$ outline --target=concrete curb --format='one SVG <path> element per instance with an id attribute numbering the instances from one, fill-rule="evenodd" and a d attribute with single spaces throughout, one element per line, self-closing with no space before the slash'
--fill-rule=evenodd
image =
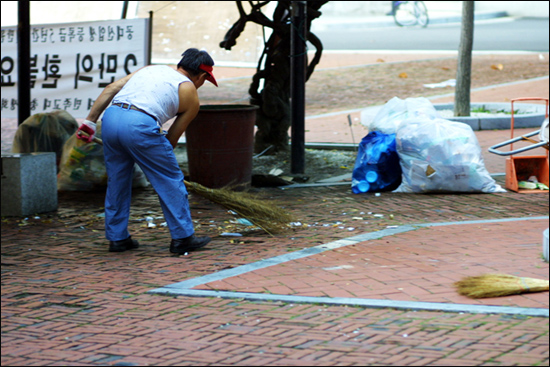
<path id="1" fill-rule="evenodd" d="M 546 116 L 546 106 L 542 105 L 517 103 L 514 108 L 520 113 L 514 115 L 514 128 L 540 128 Z M 471 127 L 474 131 L 485 130 L 506 130 L 511 128 L 511 115 L 499 117 L 447 117 L 448 120 L 465 123 Z M 485 108 L 492 111 L 500 111 L 511 112 L 511 103 L 471 103 L 471 108 Z M 454 106 L 453 102 L 445 104 L 434 104 L 435 110 L 452 110 Z"/>
<path id="2" fill-rule="evenodd" d="M 527 114 L 514 116 L 514 128 L 540 128 L 546 116 L 546 109 L 545 105 L 540 105 L 524 103 L 516 103 L 516 109 L 523 109 Z M 506 116 L 502 117 L 453 117 L 445 119 L 461 122 L 468 124 L 474 131 L 489 130 L 508 130 L 511 126 L 511 116 Z M 360 112 L 370 119 L 374 118 L 383 105 L 369 107 L 314 116 L 310 116 L 305 119 L 311 119 Z M 548 76 L 536 78 L 475 88 L 470 91 L 473 92 L 502 87 L 517 85 L 542 80 L 548 80 Z M 471 107 L 479 107 L 486 106 L 492 109 L 510 111 L 511 109 L 511 103 L 483 102 L 485 103 L 471 103 Z M 446 94 L 429 96 L 425 98 L 431 100 L 455 96 L 454 92 Z M 436 110 L 448 109 L 452 109 L 453 103 L 448 103 L 444 104 L 433 104 Z M 366 122 L 362 121 L 363 125 L 367 126 Z"/>

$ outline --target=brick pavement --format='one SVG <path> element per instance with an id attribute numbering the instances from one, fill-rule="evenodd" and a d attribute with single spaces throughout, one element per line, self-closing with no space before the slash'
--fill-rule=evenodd
<path id="1" fill-rule="evenodd" d="M 486 315 L 320 305 L 303 305 L 281 302 L 254 302 L 236 299 L 173 297 L 146 293 L 155 288 L 363 233 L 376 231 L 391 225 L 537 216 L 548 215 L 548 205 L 545 194 L 525 195 L 510 193 L 490 195 L 416 195 L 392 194 L 356 196 L 343 187 L 322 187 L 317 189 L 283 191 L 268 188 L 262 192 L 275 199 L 311 226 L 299 229 L 290 234 L 272 237 L 254 231 L 239 239 L 220 237 L 219 233 L 232 229 L 229 213 L 191 193 L 192 212 L 199 232 L 215 235 L 211 246 L 187 256 L 171 256 L 167 249 L 169 234 L 165 228 L 146 229 L 141 221 L 132 221 L 131 233 L 142 242 L 139 249 L 119 254 L 107 253 L 100 217 L 103 192 L 90 193 L 79 202 L 77 193 L 61 193 L 59 211 L 35 218 L 4 218 L 2 224 L 2 365 L 68 364 L 75 365 L 320 365 L 344 364 L 408 365 L 548 364 L 548 319 L 508 315 Z M 154 191 L 149 188 L 135 191 L 132 219 L 161 213 Z M 532 264 L 521 267 L 531 275 L 540 275 L 548 266 L 540 260 L 537 235 L 523 240 L 515 251 L 528 253 Z M 388 214 L 381 219 L 355 220 L 361 211 Z M 345 248 L 334 261 L 341 266 L 340 256 L 351 257 L 353 248 Z M 400 246 L 407 237 L 391 237 L 392 246 Z M 371 242 L 369 249 L 389 246 L 382 240 Z M 490 235 L 484 243 L 492 246 L 479 253 L 495 248 Z M 538 232 L 540 221 L 528 222 Z M 422 228 L 411 234 L 443 228 Z M 495 260 L 494 268 L 507 264 Z M 518 301 L 530 297 L 514 296 Z M 421 245 L 414 243 L 417 252 Z"/>
<path id="2" fill-rule="evenodd" d="M 366 233 L 375 233 L 390 226 L 548 216 L 548 194 L 432 195 L 388 194 L 353 196 L 348 187 L 338 186 L 291 190 L 265 189 L 261 192 L 294 213 L 306 225 L 288 234 L 273 237 L 252 230 L 240 238 L 221 237 L 219 233 L 243 230 L 231 223 L 227 211 L 191 193 L 191 208 L 197 231 L 214 236 L 211 246 L 185 256 L 171 256 L 168 251 L 169 233 L 165 227 L 146 228 L 144 216 L 163 216 L 155 192 L 150 188 L 134 191 L 130 232 L 142 245 L 136 250 L 118 254 L 107 253 L 102 218 L 104 192 L 59 194 L 59 211 L 28 218 L 2 218 L 2 365 L 410 365 L 548 365 L 548 318 L 517 315 L 464 313 L 295 303 L 206 297 L 169 296 L 147 293 L 157 288 Z M 499 224 L 429 227 L 327 252 L 292 263 L 275 265 L 292 292 L 309 292 L 292 282 L 312 280 L 313 261 L 323 274 L 344 276 L 369 275 L 380 283 L 383 265 L 408 272 L 411 289 L 388 280 L 398 292 L 383 294 L 383 298 L 431 301 L 442 296 L 448 302 L 467 302 L 451 292 L 425 292 L 433 286 L 442 291 L 460 274 L 493 269 L 545 278 L 549 267 L 540 258 L 542 220 L 527 220 L 513 225 Z M 479 301 L 524 307 L 548 307 L 547 293 Z M 421 278 L 417 271 L 433 270 L 432 260 L 443 261 L 457 272 L 444 279 Z M 498 132 L 476 132 L 482 146 L 507 139 Z M 503 172 L 502 160 L 487 161 L 489 172 Z M 346 280 L 327 280 L 340 286 L 339 291 L 351 290 Z M 315 285 L 318 291 L 328 290 L 326 278 Z M 295 269 L 292 264 L 302 266 L 299 276 L 290 276 Z M 413 256 L 424 260 L 413 264 L 405 258 Z M 386 214 L 381 218 L 369 217 L 368 212 Z M 258 287 L 262 282 L 256 278 L 250 279 Z M 235 290 L 235 284 L 223 287 Z"/>
<path id="3" fill-rule="evenodd" d="M 465 276 L 498 272 L 540 278 L 548 277 L 548 265 L 540 257 L 540 233 L 549 226 L 547 220 L 527 221 L 463 224 L 424 228 L 379 239 L 356 243 L 345 247 L 282 263 L 198 286 L 192 289 L 217 290 L 321 297 L 358 298 L 432 302 L 548 308 L 548 294 L 544 293 L 474 300 L 458 295 L 451 285 Z M 518 233 L 517 226 L 522 226 L 522 233 Z"/>

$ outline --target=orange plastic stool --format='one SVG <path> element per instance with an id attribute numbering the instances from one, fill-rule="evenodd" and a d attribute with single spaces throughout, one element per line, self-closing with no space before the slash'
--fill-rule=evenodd
<path id="1" fill-rule="evenodd" d="M 506 176 L 505 187 L 510 190 L 520 193 L 548 193 L 549 191 L 522 189 L 518 187 L 518 181 L 526 181 L 532 176 L 536 176 L 539 182 L 549 186 L 549 156 L 547 151 L 547 155 L 527 156 L 509 156 L 506 160 Z M 548 112 L 549 100 L 545 98 L 519 98 L 511 100 L 511 138 L 514 139 L 514 102 L 521 101 L 532 101 L 534 100 L 546 102 L 546 118 L 548 118 Z M 513 144 L 510 144 L 510 151 L 513 151 Z"/>

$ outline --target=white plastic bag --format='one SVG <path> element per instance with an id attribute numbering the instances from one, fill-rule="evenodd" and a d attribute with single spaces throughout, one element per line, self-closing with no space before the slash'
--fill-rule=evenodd
<path id="1" fill-rule="evenodd" d="M 369 132 L 376 131 L 386 134 L 395 134 L 398 127 L 404 120 L 414 117 L 423 116 L 427 118 L 436 118 L 437 112 L 430 101 L 425 98 L 410 98 L 403 100 L 395 96 L 383 106 L 376 114 L 374 118 L 370 118 L 367 110 L 362 111 L 361 116 L 361 121 L 363 125 L 367 127 Z"/>
<path id="2" fill-rule="evenodd" d="M 483 193 L 506 192 L 491 177 L 485 167 L 482 156 L 480 147 L 474 132 L 469 125 L 439 118 L 428 118 L 423 116 L 410 118 L 399 125 L 396 136 L 397 149 L 403 174 L 401 186 L 395 192 L 421 193 L 456 192 Z"/>

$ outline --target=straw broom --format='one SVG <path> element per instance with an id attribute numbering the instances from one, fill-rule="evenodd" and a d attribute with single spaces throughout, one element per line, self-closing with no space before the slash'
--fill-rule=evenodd
<path id="1" fill-rule="evenodd" d="M 187 188 L 191 191 L 207 199 L 235 212 L 240 216 L 247 219 L 270 234 L 281 232 L 289 228 L 289 224 L 295 220 L 292 215 L 277 206 L 273 202 L 260 198 L 253 194 L 242 192 L 235 192 L 227 188 L 215 189 L 211 189 L 197 183 L 184 181 Z"/>
<path id="2" fill-rule="evenodd" d="M 269 201 L 252 194 L 243 192 L 236 192 L 226 188 L 216 189 L 211 189 L 194 182 L 189 182 L 184 180 L 184 183 L 189 190 L 209 200 L 237 213 L 240 216 L 247 219 L 255 225 L 261 228 L 269 234 L 278 233 L 290 228 L 289 224 L 295 220 L 293 216 Z M 93 141 L 101 145 L 104 145 L 100 138 L 94 137 Z M 84 135 L 88 134 L 80 131 Z"/>
<path id="3" fill-rule="evenodd" d="M 524 293 L 549 291 L 549 281 L 540 279 L 521 277 L 503 274 L 484 274 L 486 275 L 467 277 L 453 284 L 455 285 L 459 294 L 472 298 L 480 298 L 497 297 Z"/>

